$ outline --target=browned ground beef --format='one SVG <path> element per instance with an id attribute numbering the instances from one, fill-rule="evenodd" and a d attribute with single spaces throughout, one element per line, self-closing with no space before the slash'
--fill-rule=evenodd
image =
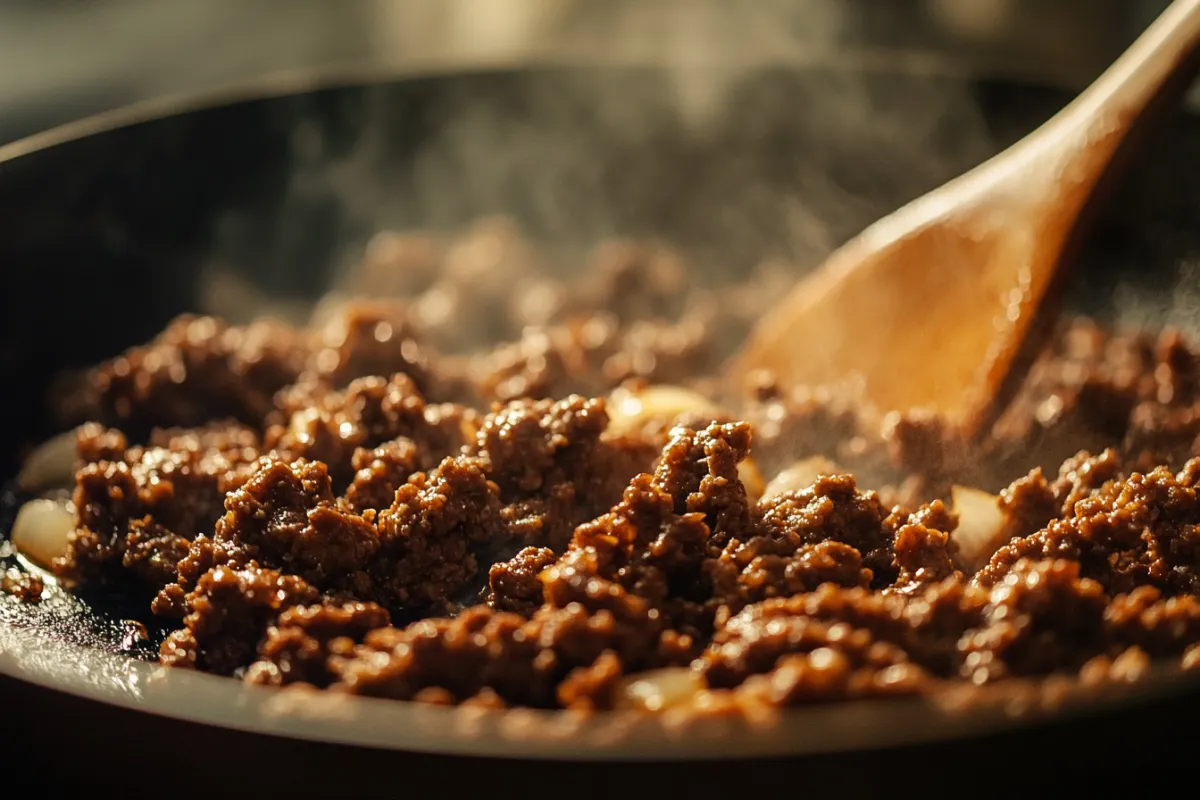
<path id="1" fill-rule="evenodd" d="M 141 581 L 154 592 L 153 613 L 179 621 L 160 653 L 164 663 L 227 674 L 268 685 L 309 684 L 335 691 L 428 702 L 585 708 L 612 708 L 630 675 L 691 665 L 695 686 L 715 709 L 931 692 L 954 682 L 987 684 L 1013 677 L 1076 673 L 1086 682 L 1138 677 L 1153 658 L 1200 666 L 1200 459 L 1200 395 L 1196 353 L 1176 332 L 1110 333 L 1083 319 L 1065 321 L 985 446 L 971 450 L 944 420 L 915 413 L 878 419 L 844 398 L 758 379 L 731 413 L 700 405 L 633 419 L 611 392 L 668 382 L 703 390 L 773 293 L 746 285 L 689 289 L 682 261 L 663 247 L 624 242 L 603 244 L 576 290 L 538 271 L 539 257 L 511 228 L 490 223 L 447 245 L 427 236 L 392 236 L 372 252 L 373 286 L 389 275 L 406 298 L 353 302 L 311 330 L 265 321 L 242 328 L 204 317 L 180 318 L 155 340 L 95 368 L 81 392 L 59 404 L 64 424 L 78 424 L 77 526 L 58 572 L 74 582 Z M 999 493 L 1007 542 L 974 564 L 959 552 L 953 483 Z M 832 473 L 760 499 L 762 483 L 799 458 L 820 455 L 838 465 Z M 476 327 L 502 344 L 463 354 L 473 313 Z M 36 599 L 42 588 L 5 574 L 2 589 Z"/>

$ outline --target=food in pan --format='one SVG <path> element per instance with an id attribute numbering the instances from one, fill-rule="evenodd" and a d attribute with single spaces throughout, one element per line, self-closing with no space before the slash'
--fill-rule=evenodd
<path id="1" fill-rule="evenodd" d="M 1159 662 L 1181 669 L 1200 665 L 1200 459 L 1199 355 L 1177 331 L 1111 332 L 1086 319 L 1066 319 L 1035 365 L 1017 399 L 982 446 L 968 446 L 943 419 L 923 413 L 886 413 L 857 403 L 853 387 L 783 387 L 759 374 L 740 398 L 718 396 L 720 365 L 789 278 L 766 268 L 735 284 L 703 285 L 668 246 L 610 241 L 596 248 L 581 278 L 568 283 L 543 266 L 550 261 L 504 222 L 487 220 L 456 236 L 381 234 L 343 301 L 323 303 L 307 328 L 264 319 L 239 327 L 205 316 L 179 317 L 158 336 L 63 384 L 55 410 L 70 435 L 31 458 L 22 476 L 26 492 L 44 495 L 23 507 L 10 535 L 29 563 L 40 563 L 56 581 L 11 568 L 0 587 L 28 603 L 63 587 L 143 596 L 147 618 L 170 623 L 158 653 L 162 663 L 274 686 L 303 684 L 345 693 L 445 704 L 586 709 L 634 708 L 704 714 L 882 696 L 933 694 L 950 688 L 1066 674 L 1086 684 L 1138 680 Z M 64 451 L 75 460 L 68 499 L 51 488 Z"/>

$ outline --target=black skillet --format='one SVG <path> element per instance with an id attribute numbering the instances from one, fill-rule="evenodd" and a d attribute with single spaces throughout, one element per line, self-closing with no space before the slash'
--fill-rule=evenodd
<path id="1" fill-rule="evenodd" d="M 148 338 L 180 311 L 223 311 L 205 301 L 205 271 L 220 263 L 273 301 L 313 302 L 373 232 L 384 227 L 453 228 L 485 213 L 509 213 L 571 266 L 595 239 L 611 234 L 664 236 L 687 251 L 698 274 L 747 269 L 763 256 L 785 257 L 804 268 L 872 220 L 971 166 L 1035 127 L 1068 99 L 1045 88 L 967 81 L 940 73 L 778 67 L 698 76 L 724 88 L 715 112 L 689 114 L 670 72 L 632 67 L 464 73 L 324 89 L 173 113 L 126 125 L 121 117 L 44 140 L 0 149 L 0 374 L 11 422 L 0 430 L 0 457 L 11 476 L 26 447 L 55 432 L 45 413 L 44 394 L 56 370 L 92 363 Z M 1043 763 L 1048 780 L 1111 787 L 1125 777 L 1146 781 L 1180 757 L 1186 747 L 1171 725 L 1200 711 L 1194 685 L 1164 678 L 1133 691 L 1077 698 L 1062 713 L 998 704 L 957 716 L 926 704 L 793 711 L 770 734 L 728 727 L 677 736 L 654 723 L 564 722 L 536 715 L 468 720 L 406 705 L 296 703 L 222 679 L 164 672 L 151 664 L 153 646 L 128 648 L 126 620 L 142 616 L 140 602 L 82 596 L 26 608 L 0 597 L 0 701 L 8 743 L 0 759 L 19 780 L 31 774 L 83 776 L 96 785 L 148 786 L 170 774 L 196 789 L 258 786 L 320 788 L 419 774 L 461 790 L 532 780 L 583 797 L 630 790 L 654 759 L 656 777 L 690 792 L 767 789 L 774 781 L 859 795 L 898 785 L 947 790 L 973 775 L 993 788 L 1017 788 L 1028 763 Z M 1068 306 L 1114 322 L 1173 322 L 1193 333 L 1200 210 L 1190 176 L 1200 157 L 1200 120 L 1182 112 L 1109 209 L 1078 272 Z M 558 758 L 535 765 L 497 758 Z"/>

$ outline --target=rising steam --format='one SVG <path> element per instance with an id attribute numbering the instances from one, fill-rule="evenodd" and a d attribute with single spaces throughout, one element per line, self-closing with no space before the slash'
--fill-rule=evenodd
<path id="1" fill-rule="evenodd" d="M 452 77 L 364 90 L 352 110 L 353 147 L 338 151 L 327 141 L 328 130 L 311 120 L 298 124 L 293 140 L 293 172 L 274 235 L 293 235 L 307 225 L 290 211 L 322 202 L 341 219 L 326 284 L 335 289 L 360 262 L 368 237 L 377 230 L 422 227 L 453 231 L 481 214 L 509 213 L 556 256 L 551 262 L 566 272 L 583 264 L 583 254 L 597 239 L 612 235 L 663 236 L 686 251 L 699 276 L 740 274 L 765 258 L 806 270 L 873 219 L 980 161 L 993 150 L 992 140 L 967 83 L 862 47 L 865 23 L 836 0 L 757 0 L 753 3 L 687 2 L 451 2 L 381 4 L 376 46 L 417 48 L 421 33 L 473 53 L 533 62 L 563 61 L 583 67 L 541 67 L 498 77 Z M 286 282 L 254 291 L 235 255 L 217 253 L 209 302 L 234 320 L 265 311 L 300 318 L 314 297 L 287 297 Z M 484 10 L 508 22 L 484 25 Z"/>

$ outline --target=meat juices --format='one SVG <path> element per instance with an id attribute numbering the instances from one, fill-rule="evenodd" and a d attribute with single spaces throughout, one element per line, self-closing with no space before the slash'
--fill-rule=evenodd
<path id="1" fill-rule="evenodd" d="M 394 262 L 401 299 L 348 302 L 308 330 L 264 320 L 241 328 L 207 317 L 180 317 L 153 341 L 98 366 L 59 411 L 64 425 L 79 425 L 74 530 L 54 569 L 67 583 L 142 584 L 155 594 L 152 613 L 179 622 L 160 650 L 162 662 L 275 686 L 306 684 L 339 692 L 443 704 L 586 709 L 737 709 L 936 692 L 949 686 L 1068 673 L 1087 683 L 1135 680 L 1158 658 L 1200 667 L 1200 459 L 1197 355 L 1176 332 L 1111 334 L 1085 319 L 1068 320 L 1036 364 L 1021 394 L 982 448 L 969 449 L 946 421 L 919 413 L 879 415 L 842 393 L 779 387 L 760 375 L 733 411 L 701 399 L 724 359 L 775 295 L 764 276 L 733 286 L 687 287 L 681 258 L 658 245 L 605 243 L 573 289 L 538 268 L 542 258 L 509 227 L 488 220 L 455 241 L 387 234 L 370 250 L 365 281 L 380 282 Z M 3 590 L 35 601 L 43 587 L 14 573 L 3 575 Z M 952 498 L 982 496 L 991 524 Z M 481 336 L 500 345 L 464 354 L 456 351 Z M 539 304 L 514 297 L 515 286 L 531 287 Z M 958 484 L 998 494 L 956 494 Z"/>

